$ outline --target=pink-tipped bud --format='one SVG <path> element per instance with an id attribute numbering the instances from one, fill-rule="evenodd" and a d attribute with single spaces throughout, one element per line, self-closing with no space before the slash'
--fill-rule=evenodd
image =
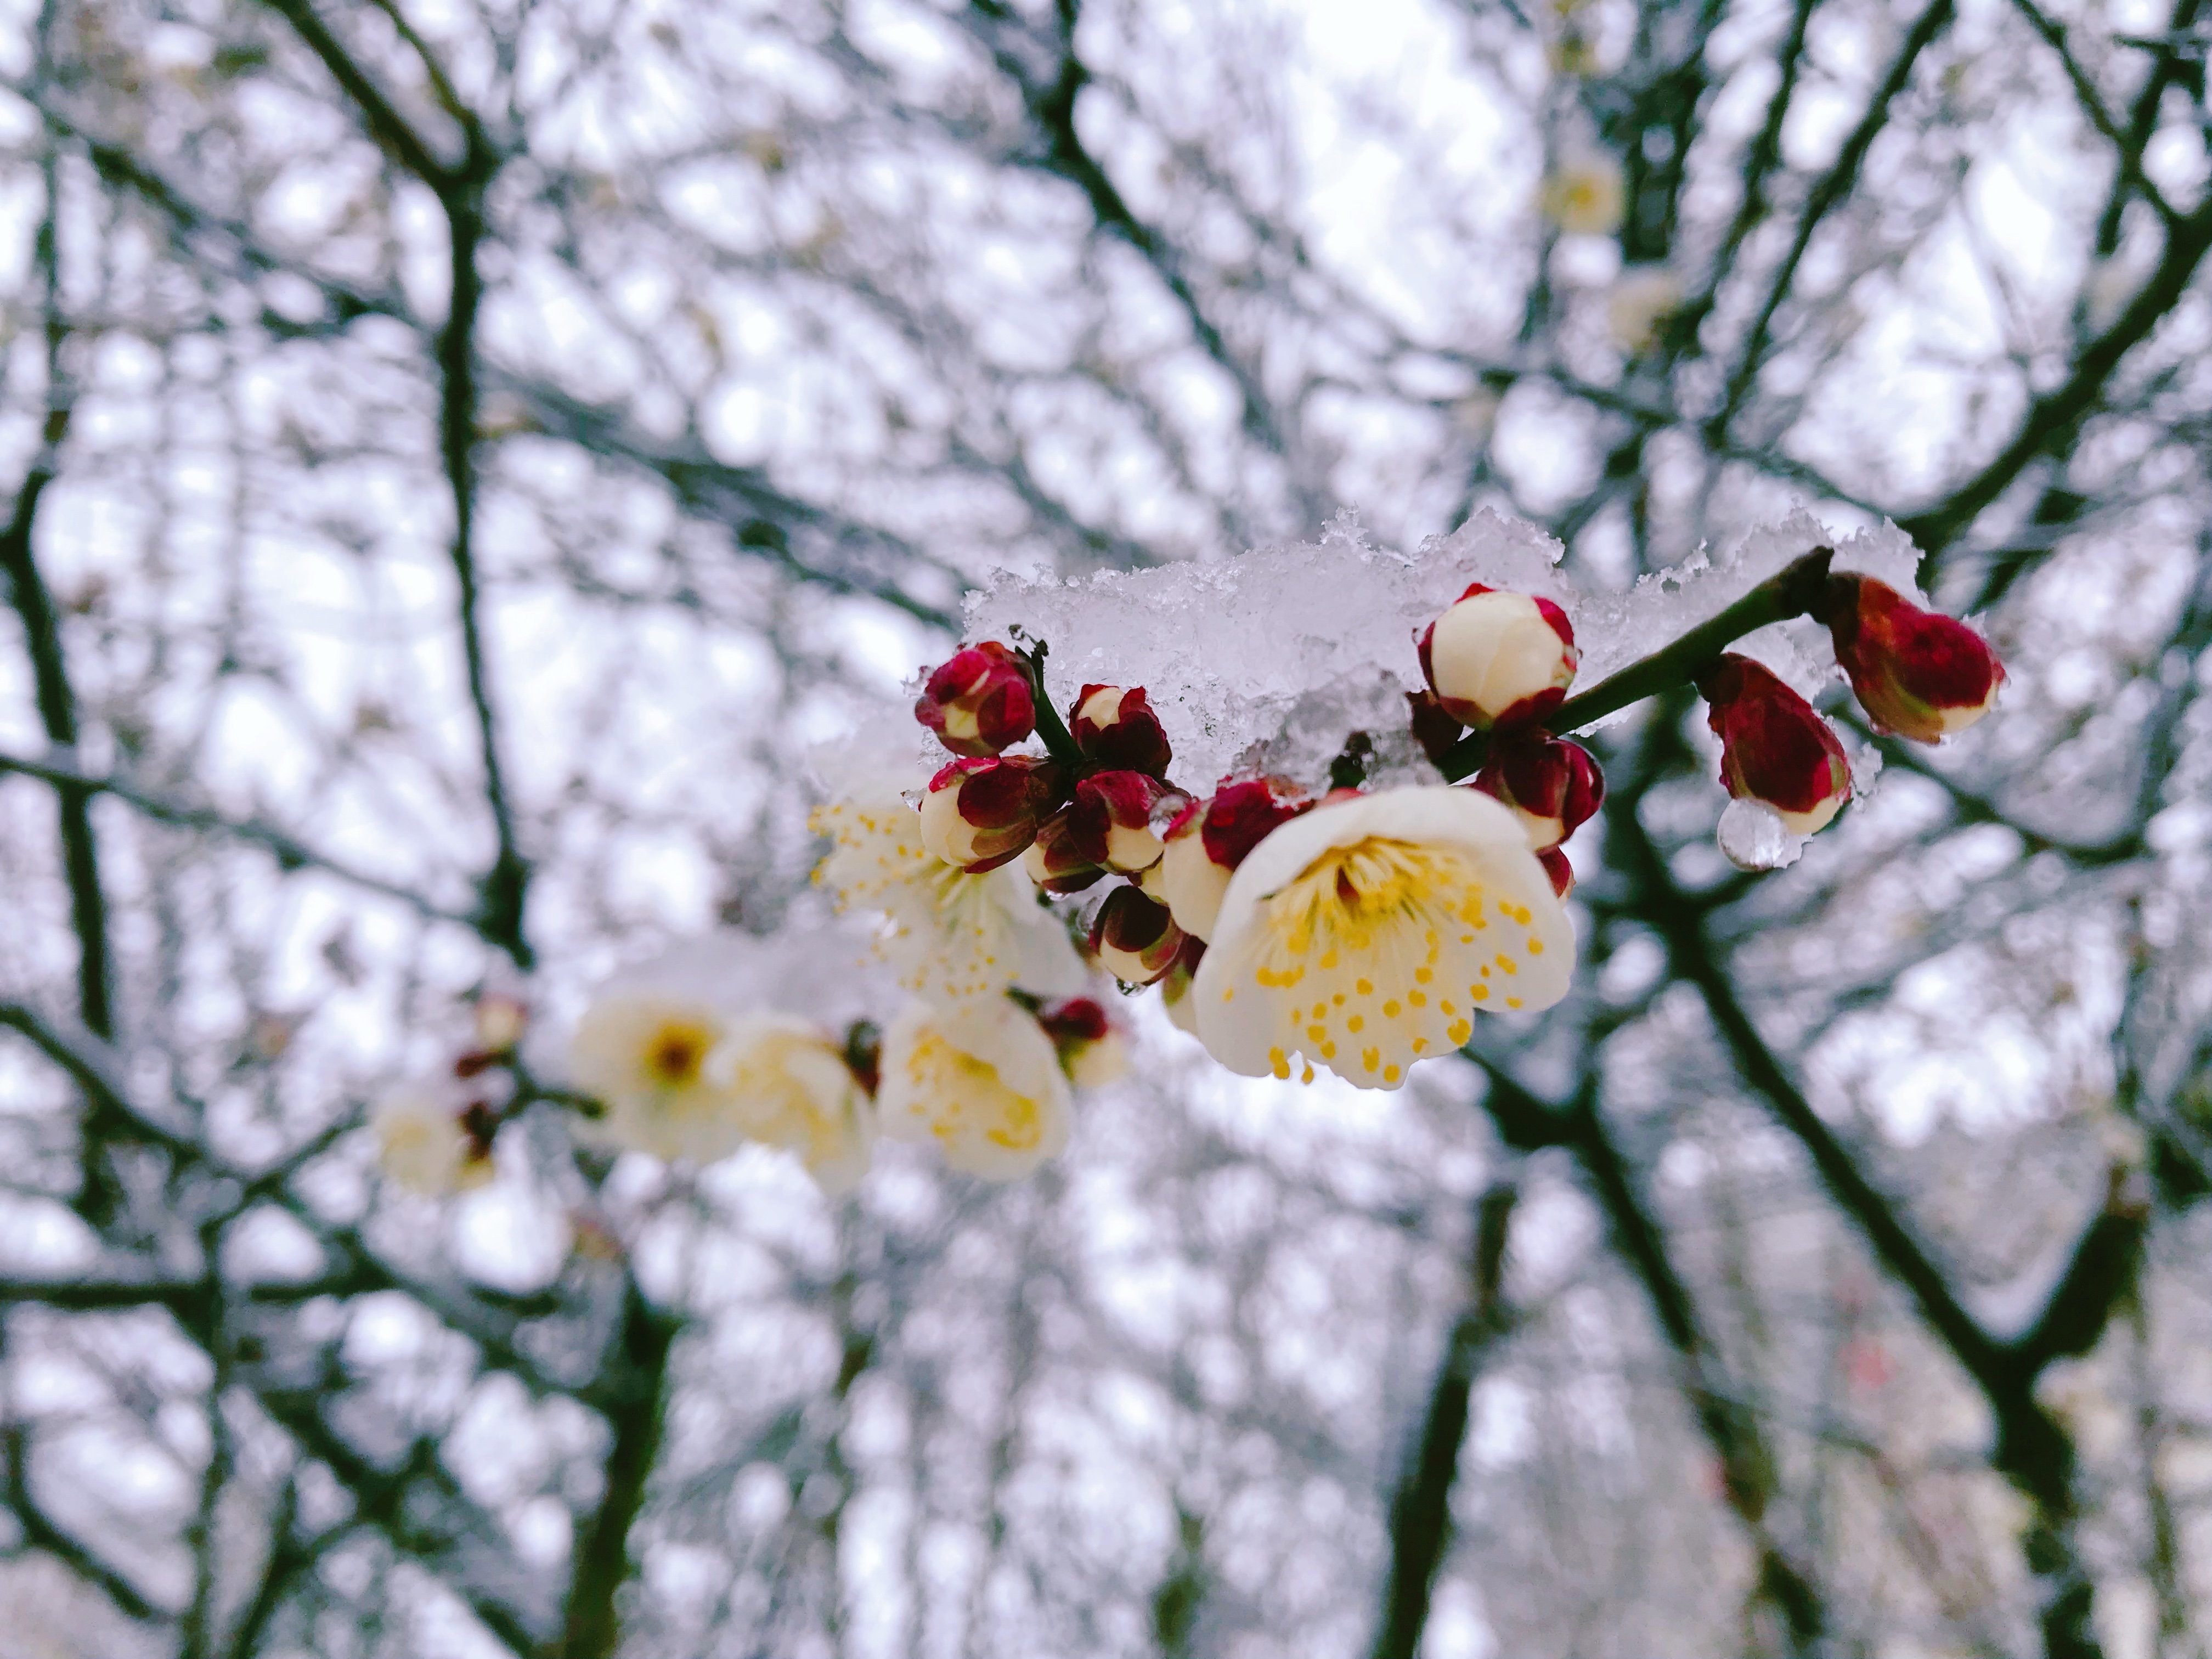
<path id="1" fill-rule="evenodd" d="M 1431 689 L 1443 713 L 1479 731 L 1523 724 L 1540 719 L 1561 702 L 1580 662 L 1571 625 L 1561 608 L 1549 600 L 1475 584 L 1416 638 L 1420 662 Z"/>
<path id="2" fill-rule="evenodd" d="M 1832 730 L 1807 701 L 1760 664 L 1730 653 L 1696 679 L 1698 689 L 1710 703 L 1709 725 L 1723 745 L 1721 780 L 1733 798 L 1761 802 L 1775 811 L 1786 829 L 1798 836 L 1809 836 L 1826 826 L 1851 794 L 1848 762 Z"/>
<path id="3" fill-rule="evenodd" d="M 1856 696 L 1878 729 L 1923 743 L 1932 743 L 1973 725 L 1992 707 L 2005 677 L 2002 666 L 1985 641 L 1964 622 L 1916 606 L 1883 583 L 1865 576 L 1842 574 L 1831 577 L 1820 614 L 1831 629 L 1834 648 Z"/>
<path id="4" fill-rule="evenodd" d="M 1109 685 L 1086 684 L 1076 702 L 1069 724 L 1071 735 L 1084 756 L 1109 769 L 1164 775 L 1172 758 L 1168 738 L 1142 688 L 1126 689 Z"/>
<path id="5" fill-rule="evenodd" d="M 1571 863 L 1563 849 L 1553 848 L 1538 852 L 1538 859 L 1552 884 L 1556 896 L 1564 901 L 1571 891 L 1577 881 Z"/>
<path id="6" fill-rule="evenodd" d="M 930 674 L 915 706 L 916 717 L 953 754 L 971 757 L 988 757 L 1029 737 L 1035 729 L 1033 691 L 1027 665 L 1008 646 L 993 641 L 962 650 Z"/>
<path id="7" fill-rule="evenodd" d="M 1121 886 L 1109 895 L 1094 919 L 1089 938 L 1090 949 L 1107 971 L 1123 982 L 1133 986 L 1148 985 L 1164 976 L 1174 967 L 1186 937 L 1174 921 L 1167 907 L 1149 898 L 1133 886 Z"/>
<path id="8" fill-rule="evenodd" d="M 1558 847 L 1598 810 L 1604 798 L 1604 780 L 1595 757 L 1576 743 L 1540 734 L 1515 735 L 1499 740 L 1472 785 L 1509 806 L 1521 821 L 1533 849 L 1540 852 Z"/>
<path id="9" fill-rule="evenodd" d="M 1165 805 L 1170 808 L 1183 798 L 1156 778 L 1139 771 L 1121 770 L 1097 773 L 1078 784 L 1068 815 L 1070 842 L 1075 852 L 1091 862 L 1119 872 L 1132 873 L 1150 868 L 1162 857 L 1162 837 L 1152 828 L 1154 817 Z"/>
<path id="10" fill-rule="evenodd" d="M 1127 1048 L 1103 1006 L 1092 998 L 1077 997 L 1046 1005 L 1036 1012 L 1039 1024 L 1052 1040 L 1065 1074 L 1079 1087 L 1099 1087 L 1115 1081 L 1127 1071 Z"/>
<path id="11" fill-rule="evenodd" d="M 1064 808 L 1042 822 L 1034 841 L 1023 854 L 1024 870 L 1037 886 L 1050 894 L 1068 894 L 1085 890 L 1106 875 L 1103 867 L 1085 856 L 1075 846 L 1071 824 L 1072 809 Z"/>
<path id="12" fill-rule="evenodd" d="M 1041 823 L 1060 803 L 1063 775 L 1060 768 L 1049 761 L 1017 757 L 963 759 L 951 763 L 932 778 L 921 811 L 923 844 L 933 855 L 972 874 L 988 872 L 1020 855 L 1036 837 Z"/>
<path id="13" fill-rule="evenodd" d="M 1160 866 L 1160 890 L 1181 930 L 1201 940 L 1209 939 L 1232 872 L 1249 852 L 1276 827 L 1310 809 L 1312 804 L 1286 779 L 1264 778 L 1223 786 L 1210 799 L 1188 806 L 1169 826 Z"/>

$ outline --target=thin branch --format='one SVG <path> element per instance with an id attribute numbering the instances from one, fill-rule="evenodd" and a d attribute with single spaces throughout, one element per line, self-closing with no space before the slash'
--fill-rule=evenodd
<path id="1" fill-rule="evenodd" d="M 266 849 L 285 871 L 313 868 L 352 885 L 402 902 L 425 918 L 475 929 L 481 924 L 479 916 L 440 906 L 404 884 L 364 872 L 305 844 L 282 830 L 257 819 L 234 819 L 211 809 L 185 805 L 116 776 L 89 774 L 52 759 L 40 761 L 0 752 L 0 775 L 16 774 L 50 783 L 65 797 L 104 793 L 121 800 L 154 821 L 170 826 L 221 836 Z"/>
<path id="2" fill-rule="evenodd" d="M 1932 0 L 1908 33 L 1862 118 L 1827 172 L 1815 184 L 1806 202 L 1793 242 L 1771 280 L 1768 291 L 1743 345 L 1739 366 L 1729 381 L 1721 406 L 1706 423 L 1714 442 L 1722 441 L 1763 365 L 1775 314 L 1787 298 L 1809 242 L 1826 215 L 1851 193 L 1871 143 L 1887 124 L 1889 105 L 1907 84 L 1920 55 L 1952 20 L 1954 0 Z"/>
<path id="3" fill-rule="evenodd" d="M 649 1307 L 633 1278 L 626 1278 L 621 1348 L 611 1396 L 603 1403 L 615 1432 L 605 1468 L 605 1489 L 588 1534 L 580 1540 L 559 1650 L 564 1659 L 611 1659 L 619 1650 L 622 1634 L 617 1604 L 618 1591 L 635 1573 L 637 1556 L 629 1540 L 660 1446 L 670 1393 L 670 1364 L 676 1322 Z"/>
<path id="4" fill-rule="evenodd" d="M 1383 1620 L 1373 1649 L 1375 1659 L 1413 1659 L 1428 1620 L 1434 1577 L 1442 1561 L 1450 1534 L 1449 1499 L 1469 1416 L 1472 1385 L 1486 1353 L 1510 1332 L 1514 1320 L 1502 1291 L 1508 1225 L 1517 1193 L 1514 1186 L 1501 1183 L 1482 1194 L 1469 1263 L 1472 1297 L 1454 1322 L 1431 1389 L 1415 1454 L 1393 1498 L 1390 1511 L 1391 1557 L 1383 1598 Z"/>

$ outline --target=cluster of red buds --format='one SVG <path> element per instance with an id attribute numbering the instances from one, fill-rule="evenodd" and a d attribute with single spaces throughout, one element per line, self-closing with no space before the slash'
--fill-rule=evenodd
<path id="1" fill-rule="evenodd" d="M 958 756 L 932 777 L 921 805 L 921 835 L 930 853 L 971 875 L 1017 860 L 1040 890 L 1060 896 L 1110 884 L 1091 913 L 1085 938 L 1091 957 L 1124 985 L 1186 984 L 1202 953 L 1232 871 L 1272 829 L 1316 803 L 1285 779 L 1264 778 L 1224 783 L 1212 796 L 1199 797 L 1168 778 L 1173 749 L 1143 687 L 1084 684 L 1061 721 L 1045 696 L 1037 662 L 995 641 L 967 648 L 929 674 L 915 706 L 918 720 Z M 1036 735 L 1044 738 L 1046 755 L 1004 753 Z"/>
<path id="2" fill-rule="evenodd" d="M 527 1027 L 528 1009 L 520 999 L 502 992 L 485 992 L 477 996 L 472 1007 L 472 1042 L 453 1062 L 453 1075 L 465 1092 L 457 1114 L 472 1161 L 489 1161 L 496 1132 L 512 1110 L 518 1091 L 514 1072 L 518 1046 Z"/>
<path id="3" fill-rule="evenodd" d="M 1580 659 L 1567 617 L 1550 601 L 1474 585 L 1416 639 L 1429 691 L 1412 696 L 1412 731 L 1428 754 L 1441 763 L 1469 727 L 1490 736 L 1486 761 L 1472 781 L 1516 811 L 1563 896 L 1572 878 L 1558 848 L 1602 802 L 1603 778 L 1589 751 L 1547 731 L 1563 707 Z M 1993 706 L 2004 672 L 1985 641 L 1961 621 L 1917 607 L 1884 583 L 1863 574 L 1828 574 L 1804 607 L 1829 629 L 1837 659 L 1875 729 L 1928 744 L 1970 726 Z M 1690 666 L 1690 678 L 1707 702 L 1709 726 L 1722 744 L 1721 781 L 1732 798 L 1765 805 L 1793 835 L 1810 836 L 1829 824 L 1852 793 L 1849 762 L 1833 730 L 1806 699 L 1756 660 L 1731 652 Z"/>
<path id="4" fill-rule="evenodd" d="M 1563 844 L 1602 804 L 1605 783 L 1596 759 L 1586 749 L 1543 729 L 1564 700 L 1581 663 L 1570 621 L 1551 600 L 1475 584 L 1415 638 L 1428 692 L 1412 696 L 1413 732 L 1429 755 L 1440 760 L 1468 727 L 1491 735 L 1487 759 L 1470 783 L 1514 811 L 1559 896 L 1566 896 L 1575 878 Z"/>
<path id="5" fill-rule="evenodd" d="M 1143 689 L 1086 684 L 1061 717 L 1043 692 L 1041 647 L 1027 654 L 996 641 L 965 648 L 927 676 L 915 714 L 955 756 L 930 781 L 920 814 L 922 842 L 939 860 L 974 874 L 1018 860 L 1037 889 L 1054 896 L 1106 889 L 1091 908 L 1085 937 L 1091 958 L 1128 987 L 1164 983 L 1171 1000 L 1197 969 L 1236 868 L 1278 826 L 1347 791 L 1310 792 L 1279 776 L 1225 781 L 1203 798 L 1170 780 L 1171 744 Z M 1513 812 L 1560 897 L 1574 883 L 1564 844 L 1602 805 L 1606 784 L 1595 755 L 1552 728 L 1575 720 L 1568 699 L 1581 659 L 1568 616 L 1549 599 L 1475 583 L 1415 637 L 1427 690 L 1411 696 L 1413 732 L 1433 759 L 1481 750 L 1469 784 Z M 1990 707 L 2003 672 L 1984 641 L 1961 622 L 1920 609 L 1871 577 L 1828 574 L 1822 550 L 1792 615 L 1808 611 L 1831 629 L 1838 659 L 1877 728 L 1926 742 L 1963 728 Z M 1806 836 L 1827 825 L 1850 795 L 1850 766 L 1835 733 L 1806 699 L 1751 658 L 1727 653 L 1681 665 L 1705 698 L 1723 750 L 1722 781 L 1732 797 L 1767 805 L 1790 832 Z M 1036 737 L 1046 752 L 1007 752 Z"/>

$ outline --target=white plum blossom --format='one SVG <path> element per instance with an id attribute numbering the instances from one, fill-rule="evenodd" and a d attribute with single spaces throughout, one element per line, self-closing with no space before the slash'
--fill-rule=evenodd
<path id="1" fill-rule="evenodd" d="M 1571 926 L 1517 818 L 1497 800 L 1468 789 L 1425 786 L 1331 802 L 1278 828 L 1246 858 L 1233 878 L 1190 994 L 1200 1038 L 1216 1060 L 1243 1075 L 1290 1078 L 1299 1056 L 1363 1087 L 1396 1089 L 1416 1060 L 1452 1052 L 1471 1038 L 1475 1012 L 1541 1011 L 1566 994 L 1577 952 Z"/>
<path id="2" fill-rule="evenodd" d="M 483 1184 L 492 1178 L 494 1165 L 488 1149 L 464 1123 L 461 1106 L 450 1090 L 429 1083 L 401 1085 L 380 1098 L 372 1108 L 368 1122 L 376 1139 L 378 1163 L 385 1176 L 401 1186 L 425 1196 L 443 1197 Z"/>
<path id="3" fill-rule="evenodd" d="M 817 808 L 810 823 L 817 833 L 832 837 L 835 846 L 816 871 L 815 879 L 830 890 L 840 909 L 874 912 L 884 919 L 878 944 L 908 990 L 942 1005 L 996 996 L 1012 985 L 1042 997 L 1073 994 L 1083 987 L 1085 972 L 1061 921 L 1040 904 L 1036 890 L 1018 866 L 1006 866 L 974 876 L 934 855 L 923 843 L 920 813 L 893 789 L 883 787 L 842 798 Z"/>
<path id="4" fill-rule="evenodd" d="M 1070 1131 L 1071 1091 L 1054 1044 L 1036 1019 L 1006 999 L 979 1000 L 950 1009 L 918 1002 L 908 1005 L 884 1032 L 878 1098 L 880 1127 L 886 1136 L 909 1140 L 934 1140 L 951 1168 L 988 1180 L 1007 1180 L 1026 1175 L 1064 1148 Z"/>
<path id="5" fill-rule="evenodd" d="M 763 1011 L 736 1018 L 707 1060 L 708 1079 L 732 1103 L 745 1139 L 794 1152 L 823 1191 L 835 1194 L 850 1190 L 867 1170 L 874 1138 L 874 1109 L 836 1042 L 816 1024 L 789 1013 Z"/>
<path id="6" fill-rule="evenodd" d="M 601 1102 L 605 1112 L 586 1133 L 617 1149 L 643 1152 L 668 1161 L 685 1159 L 704 1165 L 726 1157 L 749 1137 L 743 1103 L 725 1079 L 712 1074 L 708 1061 L 731 1029 L 726 1015 L 704 997 L 639 991 L 606 994 L 591 1006 L 577 1025 L 570 1047 L 570 1071 L 577 1086 Z"/>
<path id="7" fill-rule="evenodd" d="M 1622 220 L 1626 198 L 1625 179 L 1620 162 L 1609 154 L 1594 151 L 1565 160 L 1544 179 L 1540 201 L 1542 210 L 1565 234 L 1609 236 L 1618 229 Z"/>

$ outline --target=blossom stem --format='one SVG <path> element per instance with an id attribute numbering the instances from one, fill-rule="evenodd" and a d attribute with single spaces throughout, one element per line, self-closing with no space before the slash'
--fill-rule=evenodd
<path id="1" fill-rule="evenodd" d="M 1690 683 L 1732 642 L 1762 626 L 1810 613 L 1823 594 L 1833 549 L 1824 546 L 1814 549 L 1729 606 L 1654 653 L 1624 668 L 1595 686 L 1561 703 L 1540 725 L 1553 734 L 1577 731 L 1633 703 Z M 1491 733 L 1471 731 L 1445 752 L 1437 763 L 1446 780 L 1457 783 L 1479 770 L 1487 758 Z"/>
<path id="2" fill-rule="evenodd" d="M 1032 684 L 1036 728 L 1053 759 L 1071 766 L 1080 766 L 1085 760 L 1046 689 L 1042 665 L 1049 647 L 1046 641 L 1040 640 L 1029 650 L 1020 653 L 1028 667 Z"/>

